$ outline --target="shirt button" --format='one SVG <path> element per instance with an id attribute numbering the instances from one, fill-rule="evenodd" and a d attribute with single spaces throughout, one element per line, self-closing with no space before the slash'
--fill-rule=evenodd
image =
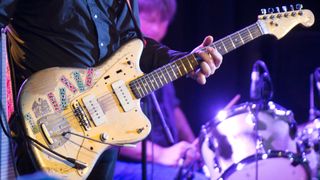
<path id="1" fill-rule="evenodd" d="M 101 42 L 100 45 L 102 48 L 104 45 L 104 43 Z"/>
<path id="2" fill-rule="evenodd" d="M 94 14 L 94 18 L 97 19 L 98 17 L 98 15 L 96 14 Z"/>

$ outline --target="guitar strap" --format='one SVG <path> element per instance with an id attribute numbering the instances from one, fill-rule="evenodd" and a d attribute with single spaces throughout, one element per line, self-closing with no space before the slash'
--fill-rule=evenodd
<path id="1" fill-rule="evenodd" d="M 144 45 L 145 47 L 147 42 L 145 41 L 147 40 L 145 40 L 140 28 L 140 26 L 139 26 L 137 21 L 133 13 L 131 4 L 130 0 L 126 0 L 126 3 L 128 7 L 130 15 L 132 19 L 136 30 L 138 34 L 138 37 L 143 41 Z"/>
<path id="2" fill-rule="evenodd" d="M 11 143 L 12 137 L 11 133 L 7 119 L 12 115 L 13 109 L 13 104 L 11 82 L 10 75 L 8 75 L 9 72 L 7 50 L 7 38 L 5 29 L 1 29 L 1 71 L 1 110 L 1 116 L 0 149 L 0 159 L 1 163 L 0 170 L 0 179 L 11 179 L 17 177 L 16 167 L 14 161 L 13 152 L 13 148 Z"/>

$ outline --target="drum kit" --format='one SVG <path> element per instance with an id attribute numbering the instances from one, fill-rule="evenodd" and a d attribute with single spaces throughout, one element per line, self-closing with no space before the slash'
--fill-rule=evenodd
<path id="1" fill-rule="evenodd" d="M 314 116 L 305 127 L 299 128 L 295 120 L 292 112 L 271 101 L 272 93 L 272 87 L 271 80 L 265 65 L 262 61 L 258 61 L 254 66 L 252 77 L 252 82 L 257 84 L 252 85 L 250 94 L 253 101 L 235 105 L 228 109 L 225 109 L 219 112 L 214 119 L 202 126 L 200 137 L 200 148 L 204 166 L 203 170 L 210 179 L 217 179 L 221 180 L 225 179 L 238 180 L 246 179 L 265 180 L 271 180 L 286 179 L 295 180 L 320 179 L 320 120 Z M 265 82 L 258 81 L 255 73 L 259 72 L 259 67 L 265 71 L 259 74 L 259 78 Z"/>

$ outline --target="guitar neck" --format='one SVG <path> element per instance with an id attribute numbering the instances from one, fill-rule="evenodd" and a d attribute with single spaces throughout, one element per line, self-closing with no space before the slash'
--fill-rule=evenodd
<path id="1" fill-rule="evenodd" d="M 261 25 L 257 22 L 253 24 L 236 32 L 217 41 L 216 41 L 212 44 L 209 46 L 213 47 L 222 55 L 226 54 L 239 47 L 259 37 L 264 34 L 265 34 Z"/>
<path id="2" fill-rule="evenodd" d="M 130 87 L 133 92 L 137 98 L 141 98 L 171 82 L 181 77 L 198 68 L 199 63 L 195 54 L 190 54 L 188 55 L 168 64 L 157 69 L 150 73 L 130 82 Z M 259 37 L 264 34 L 262 28 L 258 22 L 253 24 L 236 32 L 217 41 L 208 46 L 214 47 L 219 53 L 223 55 L 228 53 L 233 50 Z"/>

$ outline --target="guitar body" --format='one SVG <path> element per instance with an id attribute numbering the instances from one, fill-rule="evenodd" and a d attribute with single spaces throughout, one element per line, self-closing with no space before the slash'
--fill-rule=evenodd
<path id="1" fill-rule="evenodd" d="M 74 68 L 51 68 L 40 71 L 31 76 L 24 84 L 20 90 L 19 97 L 19 105 L 20 113 L 23 118 L 23 122 L 26 134 L 56 152 L 63 155 L 74 159 L 85 164 L 85 168 L 75 168 L 73 164 L 58 156 L 44 149 L 35 143 L 30 146 L 34 155 L 34 157 L 40 168 L 51 175 L 57 175 L 62 178 L 73 179 L 86 178 L 91 171 L 95 163 L 104 150 L 108 149 L 112 145 L 122 145 L 135 143 L 145 138 L 149 133 L 151 129 L 151 125 L 149 121 L 142 112 L 140 106 L 140 100 L 135 98 L 129 87 L 129 82 L 143 75 L 139 67 L 139 60 L 143 47 L 143 43 L 139 40 L 135 39 L 123 46 L 110 58 L 103 64 L 97 67 L 88 69 Z"/>

